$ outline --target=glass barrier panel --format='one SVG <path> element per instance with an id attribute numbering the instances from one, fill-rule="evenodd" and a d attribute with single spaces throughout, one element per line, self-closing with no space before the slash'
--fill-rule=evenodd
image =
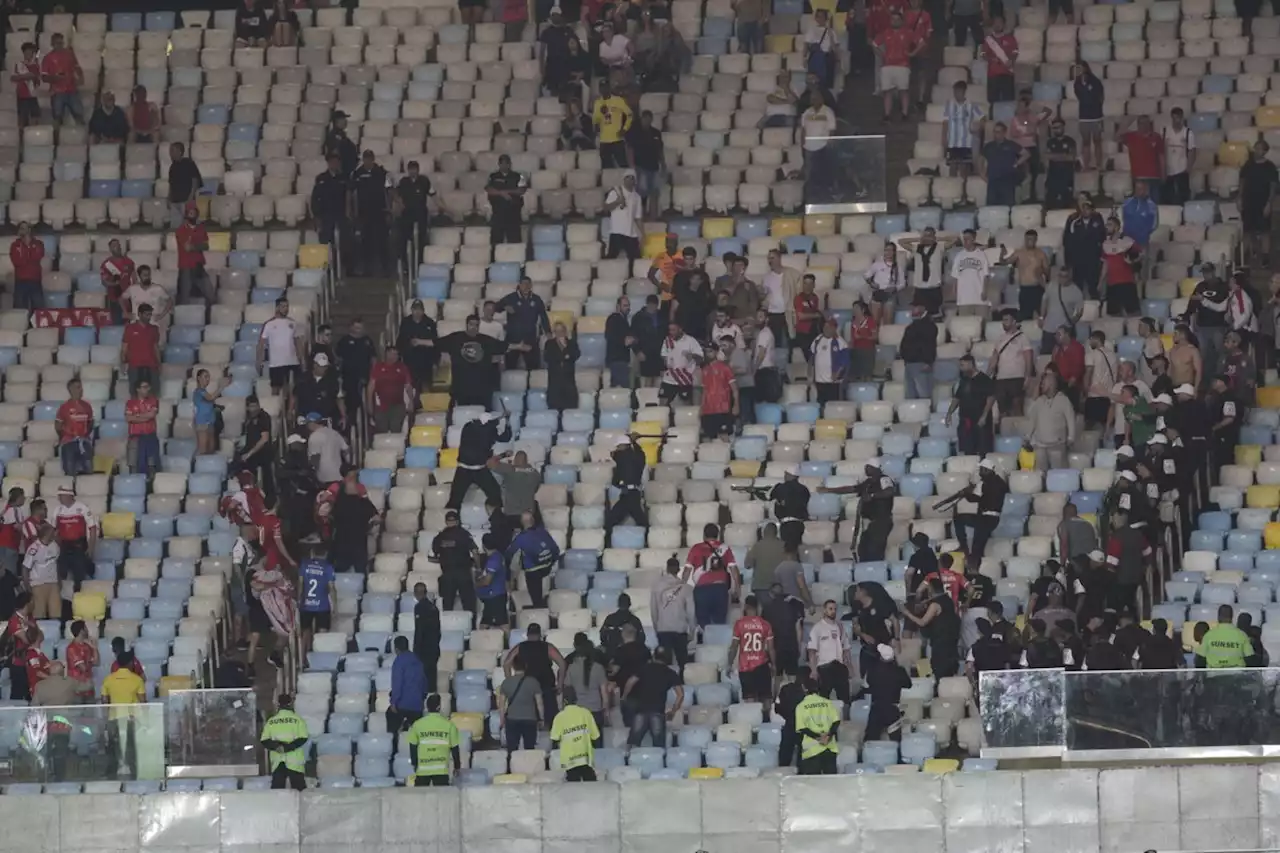
<path id="1" fill-rule="evenodd" d="M 825 137 L 805 137 L 802 144 L 805 212 L 811 214 L 879 213 L 887 211 L 889 199 L 886 172 L 885 137 L 881 135 L 838 135 Z"/>
<path id="2" fill-rule="evenodd" d="M 979 703 L 983 732 L 983 755 L 1015 757 L 1020 754 L 1027 756 L 1060 754 L 1066 742 L 1064 720 L 1064 687 L 1062 670 L 1006 670 L 981 673 L 979 683 Z"/>
<path id="3" fill-rule="evenodd" d="M 163 705 L 153 703 L 133 705 L 92 705 L 49 707 L 0 707 L 0 784 L 104 781 L 115 780 L 162 780 L 165 776 L 164 731 L 165 722 Z"/>
<path id="4" fill-rule="evenodd" d="M 256 704 L 257 696 L 252 689 L 173 690 L 167 698 L 166 713 L 167 755 L 171 775 L 234 775 L 238 773 L 256 774 L 258 770 L 258 744 L 259 724 Z"/>

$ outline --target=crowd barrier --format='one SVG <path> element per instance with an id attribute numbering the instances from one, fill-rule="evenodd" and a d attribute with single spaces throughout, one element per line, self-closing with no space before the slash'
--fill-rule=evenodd
<path id="1" fill-rule="evenodd" d="M 0 797 L 0 822 L 14 830 L 0 835 L 0 852 L 90 853 L 146 851 L 172 853 L 342 853 L 358 848 L 369 853 L 692 853 L 803 853 L 838 850 L 842 853 L 989 853 L 1108 853 L 1274 849 L 1280 841 L 1280 767 L 1237 765 L 1094 770 L 1083 769 L 903 776 L 771 777 L 752 780 L 516 785 L 461 789 L 389 789 L 292 792 L 266 791 L 187 794 Z"/>

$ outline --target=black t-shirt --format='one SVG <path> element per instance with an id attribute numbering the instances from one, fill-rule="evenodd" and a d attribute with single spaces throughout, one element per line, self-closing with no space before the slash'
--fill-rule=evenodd
<path id="1" fill-rule="evenodd" d="M 888 623 L 893 613 L 884 608 L 872 604 L 859 610 L 856 615 L 856 620 L 859 632 L 871 636 L 875 644 L 891 644 L 893 638 Z"/>
<path id="2" fill-rule="evenodd" d="M 976 422 L 982 415 L 988 399 L 994 395 L 994 381 L 985 373 L 979 370 L 971 377 L 961 377 L 957 386 L 956 395 L 958 406 L 957 411 L 960 417 L 971 420 Z"/>
<path id="3" fill-rule="evenodd" d="M 1152 635 L 1138 623 L 1132 623 L 1118 629 L 1113 637 L 1112 644 L 1122 652 L 1127 659 L 1131 659 L 1134 654 Z"/>
<path id="4" fill-rule="evenodd" d="M 1131 668 L 1131 659 L 1124 652 L 1111 643 L 1101 642 L 1093 645 L 1086 654 L 1085 667 L 1088 671 L 1123 671 Z"/>
<path id="5" fill-rule="evenodd" d="M 643 713 L 665 713 L 667 693 L 673 688 L 683 684 L 681 675 L 668 666 L 651 660 L 640 668 L 637 676 L 638 681 L 629 695 L 636 702 L 637 710 Z"/>
<path id="6" fill-rule="evenodd" d="M 1087 76 L 1079 76 L 1074 83 L 1074 88 L 1078 103 L 1078 117 L 1082 120 L 1100 120 L 1103 116 L 1103 105 L 1105 94 L 1104 85 L 1099 77 L 1091 74 Z"/>
<path id="7" fill-rule="evenodd" d="M 191 199 L 194 191 L 202 185 L 203 179 L 194 159 L 187 157 L 171 162 L 168 174 L 169 186 L 169 202 L 174 203 L 181 203 Z"/>
<path id="8" fill-rule="evenodd" d="M 763 609 L 762 616 L 769 623 L 773 633 L 775 646 L 781 656 L 782 650 L 790 651 L 798 649 L 799 641 L 796 631 L 796 623 L 803 618 L 803 605 L 795 598 L 778 597 L 770 599 Z"/>
<path id="9" fill-rule="evenodd" d="M 424 218 L 427 214 L 427 200 L 432 191 L 430 181 L 425 175 L 419 175 L 417 179 L 403 177 L 396 188 L 404 206 L 404 215 L 415 218 Z"/>
<path id="10" fill-rule="evenodd" d="M 1071 137 L 1066 135 L 1056 137 L 1051 135 L 1046 141 L 1046 152 L 1050 155 L 1068 155 L 1075 156 L 1077 148 L 1075 140 Z M 1050 160 L 1047 167 L 1051 172 L 1074 173 L 1076 164 L 1072 162 Z"/>
<path id="11" fill-rule="evenodd" d="M 369 522 L 377 515 L 377 510 L 368 498 L 360 495 L 351 495 L 340 491 L 334 502 L 331 515 L 335 541 L 345 543 L 357 542 L 367 539 Z"/>
<path id="12" fill-rule="evenodd" d="M 505 173 L 499 170 L 491 173 L 486 188 L 503 191 L 520 189 L 521 175 L 513 170 Z M 515 196 L 492 196 L 489 200 L 495 213 L 502 212 L 510 213 L 519 211 L 523 203 L 523 196 L 517 195 Z"/>
<path id="13" fill-rule="evenodd" d="M 627 142 L 632 149 L 636 170 L 655 171 L 660 170 L 663 152 L 663 145 L 660 131 L 655 127 L 651 126 L 647 128 L 637 124 L 627 133 Z"/>
<path id="14" fill-rule="evenodd" d="M 916 550 L 908 560 L 908 567 L 914 574 L 912 582 L 912 588 L 907 590 L 908 595 L 914 594 L 919 585 L 929 574 L 938 571 L 939 566 L 937 554 L 930 548 L 922 548 Z"/>
<path id="15" fill-rule="evenodd" d="M 313 185 L 311 197 L 312 210 L 317 217 L 331 220 L 345 217 L 347 208 L 348 180 L 344 176 L 326 170 L 317 176 Z"/>
<path id="16" fill-rule="evenodd" d="M 561 82 L 568 76 L 569 42 L 576 40 L 576 36 L 569 26 L 558 26 L 549 25 L 539 37 L 539 41 L 544 45 L 546 60 L 546 77 L 553 82 Z"/>
<path id="17" fill-rule="evenodd" d="M 337 403 L 339 394 L 336 373 L 327 370 L 322 377 L 317 378 L 314 373 L 307 373 L 296 385 L 297 411 L 305 413 L 317 412 L 326 417 L 332 418 L 338 415 Z"/>
<path id="18" fill-rule="evenodd" d="M 266 444 L 257 454 L 269 458 L 273 455 L 270 441 L 271 431 L 271 418 L 264 412 L 260 411 L 256 417 L 247 417 L 242 431 L 245 439 L 245 451 L 251 450 L 265 436 L 268 440 Z"/>
<path id="19" fill-rule="evenodd" d="M 268 30 L 267 17 L 266 13 L 255 3 L 251 8 L 247 8 L 243 5 L 237 8 L 235 30 L 237 38 L 248 40 L 265 38 Z"/>
<path id="20" fill-rule="evenodd" d="M 524 667 L 525 674 L 538 681 L 541 685 L 546 686 L 554 683 L 554 677 L 548 643 L 543 639 L 535 640 L 530 639 L 522 642 L 517 646 L 517 655 Z"/>
<path id="21" fill-rule="evenodd" d="M 1167 636 L 1157 635 L 1149 635 L 1141 644 L 1138 651 L 1141 668 L 1146 669 L 1177 669 L 1183 662 L 1183 654 L 1180 644 Z"/>
<path id="22" fill-rule="evenodd" d="M 20 579 L 14 574 L 7 572 L 0 572 L 0 618 L 7 620 L 13 616 L 16 603 L 16 597 L 21 585 Z"/>
<path id="23" fill-rule="evenodd" d="M 714 303 L 714 297 L 710 284 L 704 281 L 696 290 L 690 285 L 691 272 L 682 271 L 677 274 L 673 283 L 673 297 L 678 303 L 675 319 L 685 331 L 697 338 L 704 335 L 711 310 Z"/>
<path id="24" fill-rule="evenodd" d="M 621 633 L 623 626 L 630 624 L 635 628 L 638 636 L 643 636 L 643 627 L 638 617 L 629 610 L 618 610 L 608 615 L 600 626 L 600 645 L 608 652 L 612 652 L 621 647 L 623 643 Z"/>
<path id="25" fill-rule="evenodd" d="M 432 553 L 436 555 L 443 571 L 470 571 L 473 565 L 473 553 L 477 547 L 469 532 L 460 526 L 447 528 L 438 533 L 432 543 Z"/>
<path id="26" fill-rule="evenodd" d="M 1047 606 L 1050 594 L 1055 591 L 1062 596 L 1065 602 L 1066 590 L 1061 582 L 1054 575 L 1038 577 L 1033 583 L 1030 591 L 1036 598 L 1037 610 Z"/>
<path id="27" fill-rule="evenodd" d="M 971 646 L 970 651 L 972 655 L 974 667 L 977 672 L 1000 670 L 1008 668 L 1013 661 L 1014 656 L 1012 649 L 1004 640 L 992 635 L 991 637 L 981 637 Z"/>
<path id="28" fill-rule="evenodd" d="M 330 154 L 337 154 L 341 173 L 345 176 L 351 175 L 359 164 L 359 155 L 357 147 L 344 130 L 333 129 L 329 133 L 322 147 L 322 152 L 327 159 Z"/>
<path id="29" fill-rule="evenodd" d="M 967 600 L 970 606 L 984 606 L 994 600 L 996 592 L 996 585 L 991 578 L 975 571 L 974 573 L 965 575 Z"/>
<path id="30" fill-rule="evenodd" d="M 97 107 L 91 116 L 88 129 L 90 134 L 101 137 L 106 140 L 119 141 L 125 140 L 129 132 L 129 125 L 128 120 L 123 110 L 116 106 L 109 114 L 101 107 Z"/>
<path id="31" fill-rule="evenodd" d="M 505 352 L 507 344 L 480 333 L 473 337 L 464 331 L 452 333 L 438 340 L 437 347 L 439 351 L 450 355 L 452 368 L 452 384 L 454 389 L 467 389 L 472 391 L 493 386 L 496 379 L 492 365 L 492 358 Z"/>
<path id="32" fill-rule="evenodd" d="M 1275 164 L 1268 160 L 1258 162 L 1251 159 L 1240 168 L 1239 184 L 1242 201 L 1245 207 L 1261 208 L 1268 200 L 1272 187 L 1280 182 L 1280 175 Z"/>
<path id="33" fill-rule="evenodd" d="M 651 653 L 643 641 L 638 639 L 628 643 L 623 643 L 614 650 L 610 658 L 610 667 L 613 673 L 610 677 L 611 681 L 619 687 L 624 687 L 627 681 L 631 676 L 639 674 L 642 667 L 650 661 Z"/>
<path id="34" fill-rule="evenodd" d="M 386 170 L 378 164 L 371 166 L 361 165 L 352 172 L 351 181 L 354 188 L 357 207 L 362 214 L 373 214 L 387 211 L 387 188 L 388 176 Z"/>
<path id="35" fill-rule="evenodd" d="M 354 337 L 346 334 L 336 343 L 335 352 L 340 364 L 340 369 L 345 383 L 350 384 L 368 379 L 372 365 L 376 357 L 376 351 L 372 340 L 368 336 Z"/>

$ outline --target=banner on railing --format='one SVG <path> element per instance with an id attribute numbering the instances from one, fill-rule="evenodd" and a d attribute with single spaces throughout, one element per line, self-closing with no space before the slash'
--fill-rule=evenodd
<path id="1" fill-rule="evenodd" d="M 113 319 L 108 309 L 86 308 L 68 308 L 64 309 L 40 309 L 33 311 L 31 321 L 34 328 L 100 327 L 113 325 Z"/>

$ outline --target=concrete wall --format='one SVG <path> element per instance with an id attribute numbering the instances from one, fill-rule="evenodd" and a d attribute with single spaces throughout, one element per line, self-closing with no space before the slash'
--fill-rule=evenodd
<path id="1" fill-rule="evenodd" d="M 1091 853 L 1103 851 L 1259 849 L 1280 846 L 1280 766 L 1203 766 L 1199 767 L 978 773 L 931 776 L 774 777 L 752 780 L 499 786 L 461 790 L 413 789 L 130 795 L 30 796 L 0 797 L 0 853 L 135 853 L 353 853 L 731 853 L 926 853 Z"/>

